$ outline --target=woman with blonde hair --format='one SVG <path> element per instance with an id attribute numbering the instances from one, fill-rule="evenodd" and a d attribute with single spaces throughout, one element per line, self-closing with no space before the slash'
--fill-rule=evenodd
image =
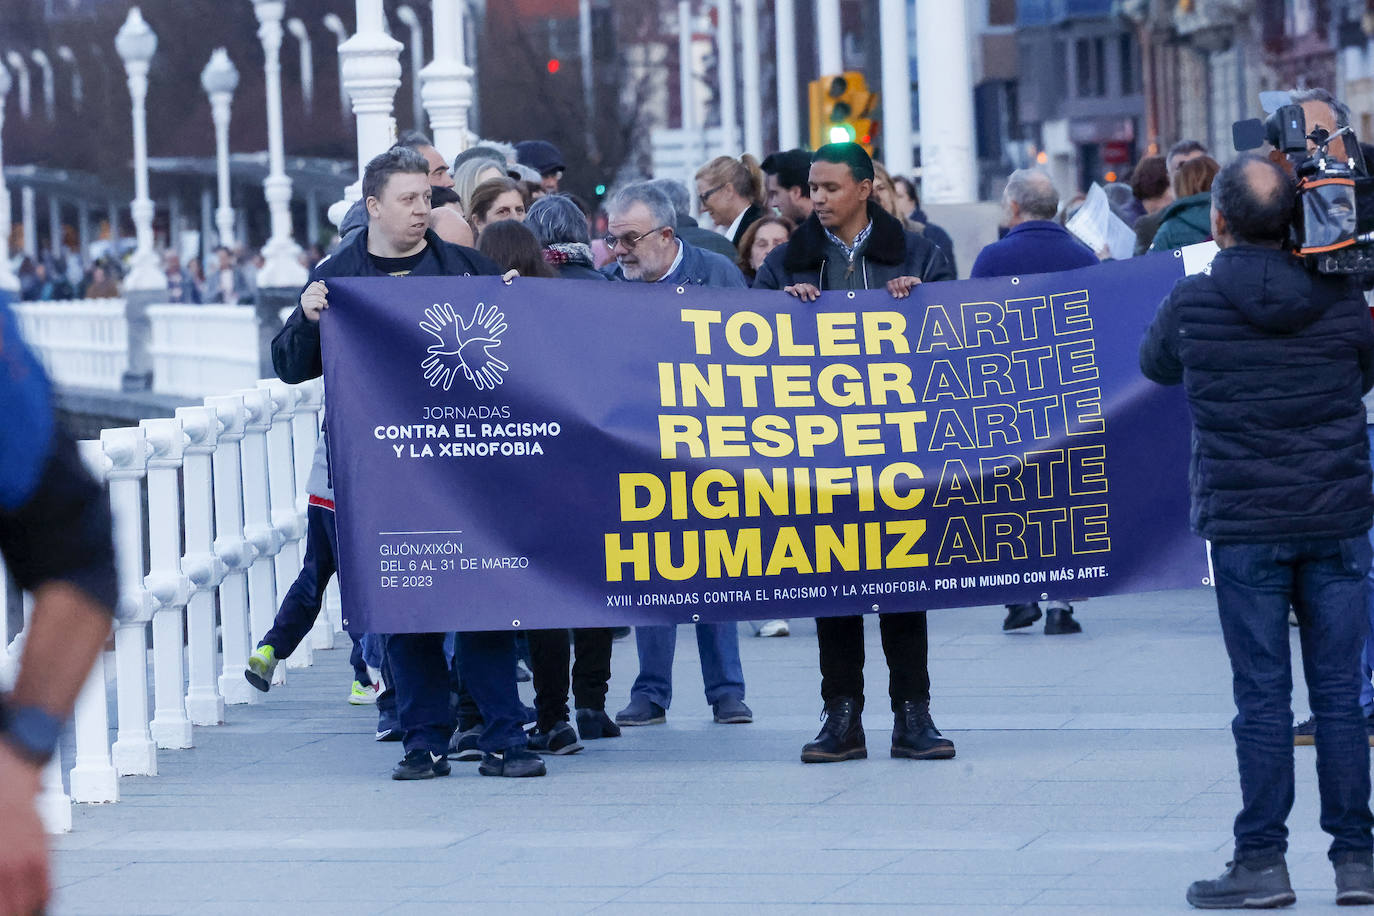
<path id="1" fill-rule="evenodd" d="M 695 176 L 699 204 L 717 226 L 725 230 L 724 236 L 737 247 L 746 229 L 764 214 L 762 205 L 764 200 L 764 174 L 757 160 L 747 153 L 737 159 L 725 156 L 715 158 L 699 169 Z"/>
<path id="2" fill-rule="evenodd" d="M 456 166 L 453 174 L 454 190 L 458 195 L 460 204 L 465 214 L 471 210 L 472 196 L 477 187 L 490 179 L 507 177 L 504 163 L 488 158 L 473 158 L 464 161 Z"/>
<path id="3" fill-rule="evenodd" d="M 874 160 L 873 199 L 887 212 L 898 219 L 907 232 L 923 233 L 924 225 L 911 219 L 909 211 L 904 214 L 898 200 L 897 187 L 891 175 L 881 162 Z"/>

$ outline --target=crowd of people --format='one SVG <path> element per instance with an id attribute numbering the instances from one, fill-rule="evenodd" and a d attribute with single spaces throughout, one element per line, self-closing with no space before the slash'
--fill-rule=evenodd
<path id="1" fill-rule="evenodd" d="M 1134 229 L 1139 256 L 1210 239 L 1221 249 L 1208 272 L 1183 279 L 1164 302 L 1140 347 L 1141 370 L 1159 384 L 1183 384 L 1193 415 L 1192 527 L 1213 544 L 1218 610 L 1235 683 L 1235 733 L 1242 799 L 1233 860 L 1219 879 L 1193 883 L 1187 899 L 1204 908 L 1283 906 L 1295 899 L 1285 866 L 1295 743 L 1315 744 L 1322 809 L 1340 904 L 1374 904 L 1374 816 L 1370 810 L 1369 749 L 1374 733 L 1370 522 L 1374 415 L 1360 400 L 1374 384 L 1374 328 L 1358 278 L 1314 274 L 1285 247 L 1299 194 L 1287 159 L 1247 154 L 1222 165 L 1194 140 L 1138 162 L 1126 186 L 1108 189 L 1112 214 Z M 334 278 L 486 275 L 781 291 L 807 303 L 832 290 L 883 290 L 900 301 L 917 287 L 958 277 L 952 239 L 923 213 L 915 183 L 890 173 L 855 142 L 709 160 L 694 175 L 693 187 L 662 177 L 620 186 L 598 212 L 560 187 L 567 164 L 550 142 L 481 143 L 448 162 L 425 137 L 411 133 L 365 166 L 361 198 L 344 217 L 333 253 L 314 264 L 298 306 L 272 344 L 273 368 L 289 384 L 322 375 L 319 321 Z M 589 742 L 666 722 L 672 704 L 676 626 L 639 626 L 633 633 L 639 668 L 625 707 L 611 716 L 608 705 L 614 629 L 355 635 L 350 703 L 377 705 L 377 740 L 403 744 L 392 779 L 419 780 L 448 775 L 452 760 L 475 760 L 482 775 L 544 777 L 543 755 L 577 754 Z M 1004 184 L 1002 231 L 973 258 L 970 276 L 986 278 L 1085 268 L 1104 258 L 1065 227 L 1071 214 L 1049 174 L 1034 168 L 1014 171 Z M 310 630 L 338 561 L 327 430 L 309 479 L 308 531 L 303 569 L 248 663 L 246 678 L 261 691 Z M 913 760 L 952 759 L 956 746 L 932 721 L 926 614 L 914 609 L 877 615 L 894 721 L 889 754 Z M 823 727 L 800 751 L 806 764 L 866 758 L 863 616 L 816 620 Z M 752 723 L 736 623 L 699 623 L 695 628 L 705 700 L 721 726 Z M 1004 630 L 1024 629 L 1044 615 L 1051 636 L 1081 632 L 1066 594 L 1043 610 L 1035 600 L 1008 606 Z M 1295 731 L 1291 707 L 1289 613 L 1299 629 L 1313 718 Z M 1329 93 L 1295 93 L 1310 125 L 1337 132 L 1350 115 Z M 168 259 L 183 296 L 204 293 L 204 279 Z M 534 707 L 523 704 L 516 686 L 523 660 L 533 674 Z M 209 289 L 228 290 L 235 258 L 227 252 Z M 0 751 L 20 731 L 0 705 Z M 786 635 L 787 619 L 756 622 L 758 635 Z M 74 688 L 48 701 L 48 712 L 69 710 Z M 9 501 L 23 509 L 35 487 Z M 0 498 L 0 536 L 10 510 Z M 708 226 L 693 218 L 693 196 Z"/>

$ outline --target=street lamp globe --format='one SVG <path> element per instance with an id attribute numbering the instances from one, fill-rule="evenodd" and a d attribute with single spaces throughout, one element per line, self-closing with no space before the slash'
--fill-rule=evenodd
<path id="1" fill-rule="evenodd" d="M 115 41 L 117 52 L 126 64 L 141 63 L 145 65 L 151 60 L 157 50 L 158 40 L 156 35 L 144 20 L 138 7 L 133 7 L 115 37 Z"/>
<path id="2" fill-rule="evenodd" d="M 210 59 L 201 74 L 201 83 L 207 94 L 223 93 L 233 95 L 239 82 L 239 75 L 225 48 L 221 47 L 214 50 Z"/>

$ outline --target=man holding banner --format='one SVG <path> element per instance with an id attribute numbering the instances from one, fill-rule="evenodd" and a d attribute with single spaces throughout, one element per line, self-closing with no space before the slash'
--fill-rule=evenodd
<path id="1" fill-rule="evenodd" d="M 1183 384 L 1193 414 L 1191 493 L 1193 530 L 1211 542 L 1219 617 L 1232 669 L 1237 714 L 1233 722 L 1243 806 L 1235 821 L 1234 859 L 1218 879 L 1193 882 L 1187 900 L 1201 908 L 1277 907 L 1296 902 L 1285 863 L 1294 781 L 1288 611 L 1291 603 L 1299 620 L 1304 667 L 1314 718 L 1322 828 L 1333 836 L 1329 850 L 1340 904 L 1374 904 L 1374 818 L 1370 809 L 1370 752 L 1360 703 L 1360 656 L 1369 625 L 1365 611 L 1364 578 L 1370 565 L 1371 473 L 1361 394 L 1374 386 L 1374 325 L 1354 279 L 1310 272 L 1283 246 L 1297 199 L 1293 182 L 1278 166 L 1249 153 L 1223 168 L 1212 185 L 1211 229 L 1220 249 L 1208 272 L 1181 279 L 1161 306 L 1140 348 L 1141 370 L 1159 384 Z"/>
<path id="2" fill-rule="evenodd" d="M 274 367 L 284 382 L 297 383 L 323 374 L 319 319 L 321 311 L 328 308 L 326 278 L 341 277 L 467 276 L 500 274 L 499 268 L 479 253 L 441 241 L 429 227 L 430 193 L 428 161 L 416 151 L 398 145 L 371 160 L 364 171 L 362 190 L 369 217 L 367 228 L 353 236 L 338 252 L 315 267 L 298 307 L 273 342 Z M 449 696 L 449 664 L 443 648 L 443 632 L 397 633 L 387 638 L 387 659 L 396 694 L 406 756 L 392 772 L 393 779 L 410 780 L 449 775 L 447 755 L 453 727 Z M 485 776 L 543 776 L 544 762 L 526 749 L 522 708 L 516 686 L 516 654 L 513 634 L 507 631 L 464 633 L 458 644 L 458 663 L 464 679 L 483 714 L 485 725 L 479 744 L 485 755 L 478 770 Z"/>
<path id="3" fill-rule="evenodd" d="M 687 286 L 744 287 L 743 275 L 726 257 L 693 247 L 675 235 L 676 213 L 670 198 L 646 181 L 626 186 L 607 203 L 609 235 L 603 240 L 618 262 L 612 279 Z M 717 724 L 747 724 L 752 722 L 752 711 L 744 702 L 745 689 L 736 622 L 696 623 L 696 633 L 706 698 Z M 672 674 L 677 628 L 673 625 L 636 626 L 640 671 L 633 685 L 629 704 L 616 714 L 616 724 L 623 726 L 644 726 L 663 723 L 672 697 Z"/>
<path id="4" fill-rule="evenodd" d="M 867 152 L 855 142 L 824 145 L 813 156 L 809 180 L 813 212 L 789 240 L 769 255 L 755 280 L 754 288 L 782 289 L 804 301 L 816 301 L 822 289 L 873 289 L 885 286 L 895 299 L 907 298 L 911 288 L 924 281 L 954 280 L 955 274 L 940 249 L 919 235 L 905 231 L 899 222 L 870 200 L 875 169 Z M 866 738 L 862 728 L 864 643 L 862 615 L 817 618 L 825 723 L 818 737 L 803 748 L 801 759 L 809 764 L 867 758 Z M 927 620 L 924 611 L 878 615 L 883 645 L 890 672 L 889 691 L 895 719 L 891 756 L 915 759 L 945 759 L 955 757 L 954 743 L 940 734 L 930 717 Z"/>

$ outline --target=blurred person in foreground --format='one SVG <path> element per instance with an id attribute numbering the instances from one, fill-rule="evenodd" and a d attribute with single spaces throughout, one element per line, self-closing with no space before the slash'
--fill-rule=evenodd
<path id="1" fill-rule="evenodd" d="M 117 595 L 109 505 L 102 488 L 88 476 L 71 438 L 55 424 L 50 384 L 33 353 L 23 344 L 6 296 L 0 293 L 0 554 L 19 587 L 33 596 L 32 615 L 24 630 L 24 645 L 13 690 L 0 695 L 0 916 L 27 916 L 44 912 L 51 894 L 46 833 L 36 810 L 43 768 L 56 751 L 75 700 L 109 634 Z"/>

